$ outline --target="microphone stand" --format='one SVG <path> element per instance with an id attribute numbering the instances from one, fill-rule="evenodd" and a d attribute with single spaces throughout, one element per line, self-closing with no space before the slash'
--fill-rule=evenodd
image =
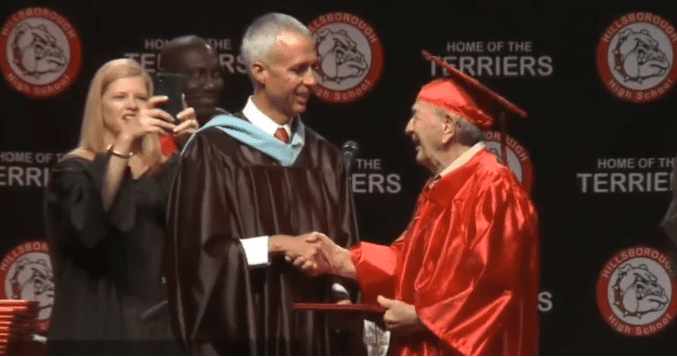
<path id="1" fill-rule="evenodd" d="M 140 316 L 141 320 L 145 322 L 149 320 L 155 316 L 159 313 L 165 308 L 169 308 L 168 307 L 169 304 L 168 299 L 164 299 L 152 306 L 143 312 Z M 163 275 L 162 280 L 162 284 L 166 286 L 166 279 Z"/>

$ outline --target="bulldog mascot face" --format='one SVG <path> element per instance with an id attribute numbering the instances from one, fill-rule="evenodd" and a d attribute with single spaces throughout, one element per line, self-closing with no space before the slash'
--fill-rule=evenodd
<path id="1" fill-rule="evenodd" d="M 322 29 L 316 36 L 316 49 L 320 58 L 320 65 L 317 71 L 323 81 L 335 81 L 338 85 L 342 81 L 349 78 L 354 78 L 362 76 L 369 67 L 364 58 L 364 55 L 359 51 L 355 42 L 350 38 L 345 30 L 341 30 L 334 32 L 329 29 Z"/>
<path id="2" fill-rule="evenodd" d="M 670 300 L 665 293 L 664 288 L 657 283 L 657 277 L 649 271 L 646 265 L 642 264 L 637 267 L 627 264 L 621 268 L 617 280 L 613 286 L 614 292 L 614 305 L 622 311 L 625 316 L 634 316 L 640 318 L 647 313 L 662 310 Z"/>
<path id="3" fill-rule="evenodd" d="M 44 74 L 48 73 L 61 71 L 66 65 L 68 61 L 63 53 L 64 51 L 57 45 L 55 37 L 48 32 L 45 24 L 40 24 L 34 27 L 25 22 L 17 30 L 11 44 L 14 64 L 20 68 L 24 75 L 39 78 Z"/>
<path id="4" fill-rule="evenodd" d="M 615 68 L 625 79 L 625 81 L 633 81 L 641 84 L 643 80 L 653 77 L 659 77 L 665 75 L 671 65 L 667 58 L 666 54 L 660 49 L 658 41 L 652 38 L 647 30 L 634 31 L 629 28 L 620 33 L 618 43 L 613 51 L 614 55 Z"/>
<path id="5" fill-rule="evenodd" d="M 40 259 L 32 261 L 27 258 L 22 258 L 16 262 L 16 269 L 10 280 L 12 291 L 12 299 L 22 299 L 32 301 L 38 301 L 39 305 L 39 319 L 44 318 L 43 315 L 49 316 L 54 298 L 54 286 L 53 275 L 49 266 L 44 260 Z"/>

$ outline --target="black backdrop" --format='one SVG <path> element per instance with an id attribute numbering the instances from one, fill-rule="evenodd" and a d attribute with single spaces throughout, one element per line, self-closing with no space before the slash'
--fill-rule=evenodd
<path id="1" fill-rule="evenodd" d="M 214 41 L 223 62 L 226 86 L 221 105 L 230 112 L 239 110 L 250 93 L 251 85 L 236 60 L 243 30 L 255 16 L 271 11 L 288 13 L 307 23 L 329 13 L 349 13 L 367 22 L 373 29 L 383 47 L 383 70 L 369 93 L 349 103 L 336 103 L 313 100 L 303 120 L 337 146 L 351 139 L 361 146 L 353 177 L 360 232 L 363 240 L 388 244 L 404 229 L 427 172 L 415 164 L 413 147 L 402 134 L 419 87 L 441 73 L 419 55 L 422 48 L 458 64 L 462 61 L 493 61 L 478 78 L 530 113 L 527 119 L 511 118 L 509 134 L 528 154 L 532 195 L 540 216 L 542 249 L 541 293 L 538 299 L 542 317 L 541 354 L 674 354 L 677 350 L 671 341 L 677 330 L 671 316 L 677 303 L 673 271 L 648 264 L 662 289 L 663 305 L 642 316 L 627 306 L 617 319 L 625 318 L 630 330 L 616 332 L 603 305 L 610 295 L 596 292 L 605 266 L 619 259 L 639 269 L 642 261 L 627 260 L 627 250 L 639 246 L 653 248 L 663 256 L 672 256 L 676 248 L 658 226 L 671 198 L 668 180 L 677 146 L 674 142 L 676 89 L 670 88 L 658 99 L 642 102 L 618 98 L 607 88 L 597 65 L 600 40 L 613 24 L 629 14 L 650 13 L 675 26 L 677 14 L 670 6 L 637 1 L 569 2 L 552 5 L 522 2 L 442 2 L 280 1 L 224 2 L 196 0 L 182 3 L 154 1 L 80 1 L 64 2 L 4 0 L 0 6 L 0 18 L 8 45 L 13 40 L 11 18 L 24 9 L 47 8 L 67 20 L 81 40 L 82 65 L 67 89 L 40 99 L 13 89 L 3 66 L 4 80 L 0 80 L 2 115 L 0 150 L 0 213 L 2 225 L 0 277 L 4 277 L 4 297 L 12 297 L 11 278 L 20 269 L 16 263 L 24 253 L 34 262 L 42 258 L 40 244 L 24 245 L 45 240 L 41 207 L 45 173 L 57 156 L 76 146 L 88 84 L 97 68 L 110 59 L 127 56 L 138 60 L 152 70 L 161 41 L 183 34 L 196 34 Z M 676 43 L 663 41 L 652 32 L 669 64 L 664 83 L 675 73 L 673 53 Z M 49 304 L 51 293 L 35 288 L 22 295 Z M 8 47 L 2 51 L 6 63 L 13 52 Z M 519 62 L 530 63 L 534 70 L 520 69 Z M 43 273 L 44 286 L 49 286 L 49 272 Z M 668 324 L 646 322 L 653 316 Z M 40 316 L 48 322 L 49 308 Z M 504 48 L 489 51 L 500 42 Z M 669 39 L 669 26 L 663 29 Z"/>

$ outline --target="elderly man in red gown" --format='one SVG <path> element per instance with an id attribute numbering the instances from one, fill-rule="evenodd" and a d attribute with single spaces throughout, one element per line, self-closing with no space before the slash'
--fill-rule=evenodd
<path id="1" fill-rule="evenodd" d="M 367 302 L 370 298 L 388 309 L 384 315 L 385 325 L 393 332 L 389 354 L 404 355 L 536 355 L 539 327 L 537 307 L 539 272 L 539 248 L 537 214 L 531 201 L 509 168 L 499 163 L 483 144 L 484 132 L 492 127 L 493 119 L 488 113 L 491 98 L 466 83 L 446 78 L 435 80 L 423 87 L 412 108 L 413 114 L 404 131 L 416 144 L 416 160 L 433 173 L 420 194 L 412 221 L 399 238 L 388 247 L 364 242 L 349 250 L 340 247 L 324 237 L 311 238 L 323 247 L 326 261 L 311 268 L 309 262 L 298 258 L 294 263 L 311 275 L 327 273 L 358 280 Z"/>

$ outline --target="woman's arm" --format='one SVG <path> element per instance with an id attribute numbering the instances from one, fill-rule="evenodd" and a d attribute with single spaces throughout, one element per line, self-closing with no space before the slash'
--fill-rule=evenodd
<path id="1" fill-rule="evenodd" d="M 148 102 L 146 107 L 140 109 L 137 115 L 132 116 L 121 123 L 121 129 L 115 141 L 108 149 L 111 154 L 111 158 L 104 176 L 102 194 L 104 208 L 107 212 L 112 206 L 120 189 L 121 185 L 132 155 L 132 150 L 139 146 L 139 141 L 146 135 L 150 133 L 155 133 L 167 135 L 172 134 L 177 126 L 173 124 L 174 120 L 172 116 L 160 109 L 154 107 L 167 99 L 159 96 L 157 97 L 152 97 Z"/>
<path id="2" fill-rule="evenodd" d="M 111 156 L 103 180 L 102 194 L 104 210 L 108 211 L 111 207 L 120 189 L 131 155 L 131 148 L 134 138 L 128 133 L 123 133 L 117 137 L 115 143 L 109 149 Z"/>

